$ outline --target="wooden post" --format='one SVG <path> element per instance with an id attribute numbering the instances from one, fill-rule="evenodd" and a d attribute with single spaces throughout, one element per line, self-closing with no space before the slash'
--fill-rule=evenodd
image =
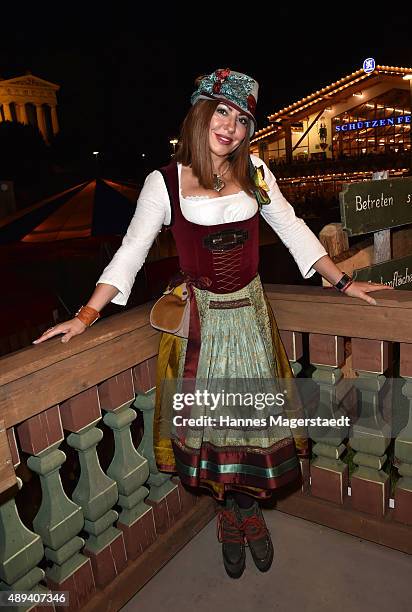
<path id="1" fill-rule="evenodd" d="M 391 229 L 385 229 L 374 233 L 374 262 L 375 264 L 384 262 L 390 260 L 392 256 L 391 243 Z M 383 171 L 385 172 L 373 173 L 372 180 L 380 180 L 387 179 L 390 171 Z"/>
<path id="2" fill-rule="evenodd" d="M 74 501 L 81 506 L 85 517 L 84 529 L 89 535 L 83 552 L 90 558 L 96 583 L 99 587 L 103 587 L 121 573 L 126 564 L 126 554 L 123 535 L 122 531 L 114 527 L 113 523 L 118 519 L 118 513 L 112 508 L 118 502 L 118 491 L 116 482 L 105 474 L 102 470 L 96 448 L 103 436 L 103 431 L 95 426 L 101 418 L 101 412 L 96 387 L 92 387 L 61 404 L 61 412 L 64 429 L 72 432 L 67 439 L 67 443 L 78 452 L 81 471 L 79 480 L 72 496 Z"/>
<path id="3" fill-rule="evenodd" d="M 343 230 L 343 223 L 332 223 L 323 227 L 319 234 L 319 239 L 331 258 L 341 254 L 349 249 L 349 245 L 347 232 Z"/>
<path id="4" fill-rule="evenodd" d="M 408 400 L 409 404 L 409 414 L 407 424 L 399 433 L 395 441 L 395 456 L 397 461 L 398 471 L 401 477 L 396 485 L 395 492 L 395 508 L 394 515 L 397 521 L 412 525 L 412 344 L 400 343 L 400 375 L 406 380 L 402 392 Z"/>
<path id="5" fill-rule="evenodd" d="M 353 462 L 358 466 L 351 477 L 352 507 L 358 510 L 383 517 L 388 510 L 389 488 L 389 477 L 382 469 L 387 460 L 386 451 L 391 441 L 391 429 L 387 422 L 383 420 L 379 410 L 379 401 L 384 389 L 389 389 L 384 374 L 388 370 L 389 360 L 389 342 L 368 339 L 352 338 L 353 367 L 360 376 L 353 381 L 360 393 L 360 410 L 357 422 L 353 425 L 350 443 L 352 448 L 356 451 Z"/>
<path id="6" fill-rule="evenodd" d="M 313 495 L 342 505 L 347 494 L 348 482 L 348 467 L 340 458 L 346 451 L 344 441 L 347 437 L 349 427 L 337 427 L 328 429 L 316 427 L 310 427 L 309 431 L 312 440 L 316 442 L 313 448 L 316 457 L 311 464 L 311 491 Z M 340 383 L 343 383 L 343 376 L 340 367 L 344 362 L 344 338 L 337 336 L 309 333 L 310 361 L 316 368 L 312 375 L 313 380 L 319 385 L 319 401 L 315 415 L 324 418 L 336 418 L 346 415 L 340 406 L 341 396 L 339 392 Z"/>
<path id="7" fill-rule="evenodd" d="M 14 469 L 21 463 L 13 429 L 6 431 L 4 427 L 4 421 L 0 421 L 0 444 L 1 456 L 4 460 L 4 465 L 0 472 L 1 481 L 0 506 L 0 590 L 32 590 L 36 592 L 44 593 L 49 590 L 40 584 L 45 575 L 44 570 L 37 566 L 44 556 L 44 549 L 40 536 L 27 528 L 20 519 L 15 500 L 18 491 L 23 485 L 20 478 L 16 478 Z"/>
<path id="8" fill-rule="evenodd" d="M 155 397 L 155 393 L 151 391 L 146 394 L 137 394 L 134 406 L 143 413 L 144 425 L 144 435 L 137 450 L 148 460 L 150 472 L 148 483 L 150 487 L 150 494 L 146 501 L 153 506 L 157 531 L 163 533 L 169 529 L 180 513 L 182 509 L 178 487 L 171 479 L 170 475 L 159 471 L 157 467 L 153 446 L 153 428 Z"/>
<path id="9" fill-rule="evenodd" d="M 374 262 L 375 264 L 384 262 L 390 260 L 392 255 L 391 246 L 391 229 L 386 229 L 381 231 L 374 233 Z"/>
<path id="10" fill-rule="evenodd" d="M 58 447 L 64 438 L 58 405 L 43 412 L 25 421 L 16 428 L 22 450 L 30 455 L 27 462 L 28 467 L 39 475 L 42 492 L 42 501 L 38 512 L 32 523 L 36 531 L 40 534 L 45 545 L 45 557 L 52 565 L 46 569 L 47 584 L 53 590 L 70 591 L 70 603 L 73 609 L 81 609 L 94 594 L 95 589 L 90 560 L 79 552 L 84 547 L 84 541 L 79 535 L 84 525 L 84 517 L 80 506 L 69 499 L 63 490 L 59 469 L 66 459 L 65 455 Z"/>
<path id="11" fill-rule="evenodd" d="M 117 525 L 123 532 L 128 559 L 135 559 L 151 544 L 156 540 L 156 533 L 153 508 L 143 502 L 150 492 L 144 485 L 149 475 L 149 468 L 148 461 L 138 453 L 133 444 L 130 427 L 138 414 L 130 407 L 135 398 L 131 370 L 128 370 L 103 382 L 98 388 L 99 399 L 101 408 L 106 411 L 103 421 L 113 432 L 115 443 L 115 452 L 107 473 L 117 484 L 119 492 L 119 504 L 122 508 Z"/>
<path id="12" fill-rule="evenodd" d="M 291 123 L 289 120 L 282 120 L 282 126 L 284 130 L 285 138 L 286 160 L 286 164 L 291 164 L 293 160 L 292 140 Z"/>

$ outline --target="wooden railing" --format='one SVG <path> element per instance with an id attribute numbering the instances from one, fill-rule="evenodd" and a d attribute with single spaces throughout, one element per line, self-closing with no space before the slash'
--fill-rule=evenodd
<path id="1" fill-rule="evenodd" d="M 43 344 L 27 348 L 0 359 L 0 589 L 70 592 L 70 609 L 100 610 L 117 610 L 214 515 L 215 507 L 210 498 L 193 495 L 183 488 L 179 480 L 157 470 L 153 452 L 152 433 L 156 359 L 159 335 L 148 323 L 150 304 L 104 319 L 85 333 L 64 345 L 56 337 Z"/>
<path id="2" fill-rule="evenodd" d="M 148 324 L 150 303 L 105 319 L 65 345 L 57 338 L 0 358 L 0 589 L 69 591 L 72 609 L 118 610 L 148 579 L 212 517 L 216 507 L 208 496 L 193 496 L 176 479 L 158 471 L 153 453 L 152 434 L 156 359 L 159 336 Z M 372 431 L 355 420 L 347 434 L 331 440 L 313 439 L 311 460 L 303 466 L 303 486 L 278 494 L 276 508 L 408 552 L 412 550 L 412 299 L 408 291 L 377 292 L 377 307 L 323 288 L 269 285 L 265 287 L 296 376 L 308 373 L 318 385 L 323 415 L 334 415 L 342 395 L 341 390 L 344 379 L 352 376 L 357 390 L 351 401 L 360 403 L 374 422 Z M 388 425 L 391 410 L 386 384 L 395 373 L 403 379 L 403 424 L 394 441 Z M 399 354 L 399 373 L 394 357 Z"/>
<path id="3" fill-rule="evenodd" d="M 344 396 L 343 387 L 347 392 L 345 412 L 352 415 L 351 426 L 346 435 L 339 433 L 332 439 L 312 439 L 312 457 L 304 496 L 290 496 L 279 503 L 278 508 L 323 524 L 411 553 L 412 544 L 412 294 L 407 291 L 382 291 L 374 293 L 378 305 L 372 306 L 361 300 L 338 294 L 333 288 L 282 286 L 271 285 L 266 287 L 288 355 L 295 372 L 299 374 L 301 361 L 310 363 L 312 376 L 319 386 L 319 404 L 323 416 L 335 417 Z M 402 385 L 393 385 L 394 380 Z"/>

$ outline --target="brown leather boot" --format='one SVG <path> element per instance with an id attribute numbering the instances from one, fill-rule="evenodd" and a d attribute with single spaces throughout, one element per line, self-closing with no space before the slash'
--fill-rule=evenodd
<path id="1" fill-rule="evenodd" d="M 227 574 L 232 578 L 238 578 L 242 575 L 245 568 L 245 562 L 246 556 L 244 542 L 244 536 L 240 528 L 240 523 L 239 518 L 235 510 L 236 504 L 232 498 L 228 498 L 225 509 L 219 511 L 217 519 L 217 535 L 218 539 L 222 544 L 222 552 L 224 564 Z"/>
<path id="2" fill-rule="evenodd" d="M 251 553 L 256 566 L 260 571 L 264 572 L 268 571 L 272 564 L 274 554 L 274 550 L 269 531 L 267 527 L 260 507 L 256 500 L 250 508 L 241 508 L 237 506 L 236 511 L 242 522 L 240 528 L 243 532 L 248 544 Z"/>

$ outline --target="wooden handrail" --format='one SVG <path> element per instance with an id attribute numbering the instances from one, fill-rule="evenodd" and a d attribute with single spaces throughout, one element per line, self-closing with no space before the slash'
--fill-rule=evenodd
<path id="1" fill-rule="evenodd" d="M 38 345 L 30 346 L 0 358 L 0 386 L 78 354 L 104 344 L 132 331 L 149 325 L 149 314 L 153 302 L 149 302 L 140 306 L 103 319 L 83 333 L 65 344 L 61 344 L 61 335 Z"/>
<path id="2" fill-rule="evenodd" d="M 408 343 L 412 343 L 412 293 L 408 291 L 392 290 L 385 290 L 374 292 L 373 296 L 377 302 L 376 306 L 369 305 L 364 300 L 349 297 L 339 293 L 333 288 L 306 286 L 266 285 L 265 289 L 275 315 L 279 329 L 286 330 L 343 336 L 355 338 L 364 338 Z"/>
<path id="3" fill-rule="evenodd" d="M 68 344 L 62 344 L 59 338 L 54 338 L 40 345 L 33 345 L 0 359 L 0 420 L 4 419 L 5 427 L 9 428 L 123 371 L 147 360 L 157 354 L 160 334 L 149 325 L 149 315 L 151 302 L 120 314 L 104 319 L 81 335 L 72 339 Z"/>
<path id="4" fill-rule="evenodd" d="M 357 298 L 353 298 L 340 293 L 331 287 L 312 286 L 273 284 L 264 284 L 266 295 L 271 299 L 289 299 L 301 302 L 324 303 L 330 303 L 344 305 L 362 305 L 367 309 L 371 307 L 363 300 Z M 393 308 L 412 309 L 412 292 L 408 291 L 392 290 L 380 290 L 372 293 L 373 297 L 377 299 L 378 305 L 387 308 Z"/>

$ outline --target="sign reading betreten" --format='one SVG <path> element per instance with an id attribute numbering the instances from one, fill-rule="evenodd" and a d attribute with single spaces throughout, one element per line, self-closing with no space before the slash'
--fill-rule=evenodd
<path id="1" fill-rule="evenodd" d="M 343 191 L 339 194 L 340 202 L 341 218 L 345 229 L 350 236 L 360 235 L 412 223 L 412 178 L 408 177 L 344 184 Z"/>

